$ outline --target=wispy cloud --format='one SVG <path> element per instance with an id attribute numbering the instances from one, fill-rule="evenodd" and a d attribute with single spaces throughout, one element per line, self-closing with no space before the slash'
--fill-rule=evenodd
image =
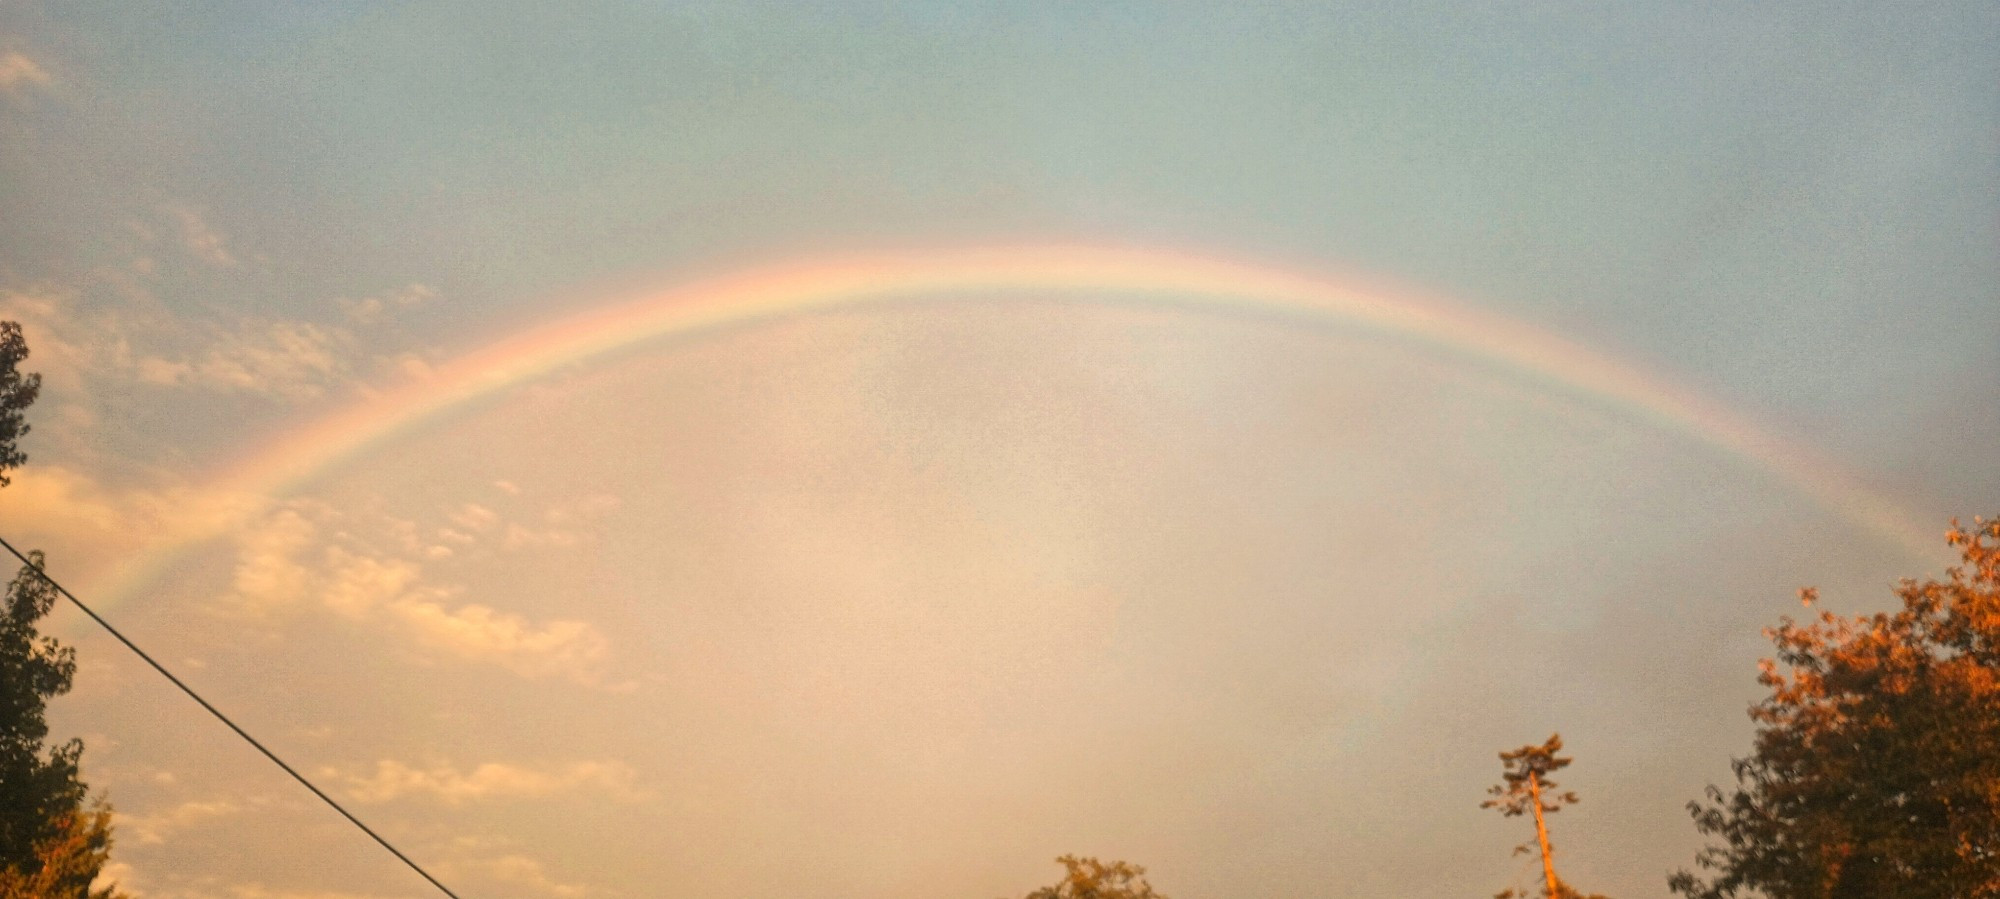
<path id="1" fill-rule="evenodd" d="M 118 860 L 110 860 L 101 868 L 98 875 L 89 886 L 92 893 L 114 886 L 123 894 L 138 899 L 146 894 L 131 886 L 136 877 L 135 871 L 130 864 Z"/>
<path id="2" fill-rule="evenodd" d="M 506 551 L 548 547 L 575 547 L 593 538 L 595 521 L 620 506 L 619 499 L 607 493 L 557 501 L 543 511 L 537 520 L 508 520 L 484 504 L 466 503 L 446 516 L 452 526 L 438 531 L 441 542 L 468 546 L 487 540 Z M 519 488 L 505 481 L 502 490 L 511 496 L 519 494 Z M 435 548 L 440 556 L 455 552 L 442 543 Z"/>
<path id="3" fill-rule="evenodd" d="M 236 899 L 387 899 L 376 894 L 364 894 L 334 891 L 273 889 L 256 882 L 232 886 L 228 894 Z"/>
<path id="4" fill-rule="evenodd" d="M 339 299 L 347 322 L 340 324 L 281 319 L 246 319 L 231 327 L 209 327 L 191 340 L 184 338 L 177 343 L 193 343 L 198 349 L 178 354 L 163 352 L 136 354 L 130 365 L 134 376 L 147 383 L 302 400 L 316 399 L 336 389 L 349 386 L 365 390 L 368 380 L 383 378 L 397 379 L 426 377 L 431 366 L 421 356 L 407 352 L 369 354 L 363 347 L 371 343 L 366 329 L 383 324 L 392 312 L 435 298 L 436 290 L 421 284 L 412 284 L 358 300 Z"/>
<path id="5" fill-rule="evenodd" d="M 387 321 L 390 313 L 436 297 L 434 289 L 414 283 L 362 299 L 337 301 L 348 310 L 336 323 L 248 315 L 228 324 L 185 322 L 163 312 L 142 287 L 97 285 L 87 288 L 43 283 L 0 289 L 0 319 L 20 321 L 33 353 L 31 368 L 43 373 L 49 394 L 80 398 L 103 393 L 106 382 L 127 382 L 216 393 L 255 395 L 294 401 L 313 400 L 345 389 L 366 393 L 370 383 L 426 377 L 430 364 L 420 355 L 404 350 L 379 352 L 380 336 L 370 331 Z M 226 252 L 216 243 L 209 252 Z"/>
<path id="6" fill-rule="evenodd" d="M 67 568 L 112 565 L 141 554 L 152 544 L 196 537 L 229 535 L 235 550 L 227 603 L 217 610 L 272 621 L 315 610 L 388 630 L 443 657 L 499 666 L 529 679 L 560 679 L 596 689 L 625 692 L 635 684 L 611 680 L 612 642 L 590 622 L 572 619 L 535 620 L 486 602 L 465 601 L 463 587 L 437 579 L 432 569 L 460 548 L 510 548 L 529 539 L 545 545 L 573 545 L 588 538 L 580 516 L 607 507 L 608 500 L 587 500 L 559 507 L 543 517 L 563 524 L 530 531 L 481 506 L 465 506 L 448 517 L 473 532 L 341 510 L 302 498 L 271 506 L 256 497 L 226 494 L 184 485 L 161 488 L 113 488 L 68 467 L 35 464 L 13 473 L 13 484 L 0 494 L 0 511 L 11 520 L 31 523 L 25 536 L 57 553 Z M 376 534 L 387 546 L 365 545 L 352 534 Z"/>
<path id="7" fill-rule="evenodd" d="M 10 51 L 0 55 L 0 91 L 17 97 L 28 89 L 46 87 L 53 82 L 48 72 L 33 59 L 17 51 Z"/>
<path id="8" fill-rule="evenodd" d="M 213 877 L 196 877 L 192 886 L 154 886 L 150 878 L 144 878 L 134 866 L 115 860 L 106 864 L 92 885 L 93 889 L 101 889 L 115 883 L 120 893 L 138 899 L 281 899 L 391 899 L 385 895 L 319 890 L 296 890 L 269 886 L 257 881 L 227 885 L 217 883 Z"/>
<path id="9" fill-rule="evenodd" d="M 606 493 L 558 501 L 543 512 L 539 526 L 510 521 L 503 530 L 501 545 L 510 550 L 544 547 L 571 547 L 587 542 L 593 534 L 596 521 L 621 505 L 618 498 Z"/>
<path id="10" fill-rule="evenodd" d="M 497 611 L 476 603 L 453 607 L 419 599 L 403 599 L 386 605 L 386 611 L 419 641 L 465 659 L 492 662 L 527 677 L 563 677 L 584 685 L 621 692 L 631 689 L 631 684 L 606 682 L 602 672 L 610 656 L 609 643 L 594 627 L 582 621 L 560 620 L 537 625 L 520 616 Z"/>
<path id="11" fill-rule="evenodd" d="M 96 424 L 97 411 L 90 398 L 98 392 L 92 388 L 108 373 L 120 379 L 130 379 L 130 344 L 124 335 L 127 321 L 82 312 L 82 291 L 49 282 L 0 288 L 0 319 L 19 322 L 31 354 L 26 366 L 43 377 L 43 392 L 35 410 L 36 430 L 46 436 L 50 424 L 59 432 L 86 433 Z M 76 445 L 87 445 L 87 441 L 72 440 Z"/>
<path id="12" fill-rule="evenodd" d="M 446 763 L 420 768 L 392 760 L 381 760 L 372 772 L 360 774 L 325 768 L 321 773 L 345 783 L 345 794 L 358 802 L 381 803 L 413 797 L 431 797 L 453 805 L 476 801 L 538 798 L 586 791 L 618 802 L 642 801 L 648 794 L 634 785 L 634 773 L 626 764 L 609 761 L 586 761 L 552 769 L 539 769 L 497 762 L 484 763 L 466 772 Z"/>
<path id="13" fill-rule="evenodd" d="M 109 558 L 129 555 L 153 543 L 181 539 L 188 536 L 226 533 L 232 525 L 252 515 L 259 504 L 254 498 L 181 485 L 157 487 L 111 487 L 70 467 L 35 463 L 11 473 L 12 484 L 0 494 L 0 515 L 25 525 L 24 530 L 36 540 L 57 544 L 68 553 L 90 558 Z"/>
<path id="14" fill-rule="evenodd" d="M 225 268 L 237 266 L 238 261 L 229 248 L 227 239 L 209 223 L 201 210 L 185 205 L 170 205 L 163 209 L 174 221 L 183 248 L 197 259 L 212 265 Z"/>
<path id="15" fill-rule="evenodd" d="M 481 603 L 459 601 L 459 587 L 431 582 L 425 566 L 437 559 L 439 544 L 429 543 L 414 523 L 388 521 L 364 530 L 389 534 L 398 547 L 390 551 L 365 547 L 325 534 L 326 525 L 341 520 L 341 512 L 300 499 L 280 507 L 238 533 L 233 592 L 239 608 L 262 615 L 314 606 L 348 619 L 379 624 L 450 657 L 497 665 L 529 678 L 562 678 L 584 686 L 621 691 L 631 686 L 608 681 L 605 674 L 611 657 L 610 642 L 591 623 L 575 620 L 537 621 Z M 484 530 L 500 530 L 498 514 L 474 505 L 455 512 L 452 520 Z M 436 533 L 465 535 L 451 528 L 439 528 Z"/>
<path id="16" fill-rule="evenodd" d="M 164 843 L 174 833 L 199 823 L 233 816 L 245 808 L 237 802 L 225 799 L 188 801 L 153 814 L 145 815 L 131 815 L 120 812 L 114 813 L 116 831 L 121 841 L 129 839 L 143 845 L 158 845 Z"/>
<path id="17" fill-rule="evenodd" d="M 372 325 L 384 321 L 391 312 L 425 304 L 438 296 L 436 289 L 420 284 L 411 284 L 379 295 L 354 299 L 342 298 L 336 302 L 349 320 L 358 325 Z"/>
<path id="18" fill-rule="evenodd" d="M 560 882 L 554 879 L 540 862 L 524 855 L 510 854 L 487 860 L 479 864 L 491 878 L 497 881 L 525 888 L 537 893 L 568 899 L 588 895 L 588 890 L 581 885 Z"/>
<path id="19" fill-rule="evenodd" d="M 308 595 L 313 575 L 298 559 L 316 539 L 316 527 L 295 504 L 268 514 L 258 527 L 242 531 L 238 536 L 238 551 L 233 580 L 234 591 L 247 607 L 262 611 L 295 604 Z"/>
<path id="20" fill-rule="evenodd" d="M 314 399 L 332 387 L 350 379 L 357 342 L 354 335 L 346 329 L 296 321 L 245 322 L 232 329 L 211 331 L 204 351 L 178 359 L 155 355 L 138 357 L 132 367 L 139 380 L 159 385 L 199 387 L 222 392 L 262 394 L 291 399 Z"/>

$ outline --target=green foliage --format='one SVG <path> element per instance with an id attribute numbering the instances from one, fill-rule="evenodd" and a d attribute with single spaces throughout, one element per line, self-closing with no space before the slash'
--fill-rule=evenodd
<path id="1" fill-rule="evenodd" d="M 1056 860 L 1066 868 L 1066 875 L 1060 883 L 1030 892 L 1024 899 L 1167 899 L 1156 892 L 1144 878 L 1145 868 L 1121 861 L 1101 862 L 1096 859 L 1065 855 Z"/>
<path id="2" fill-rule="evenodd" d="M 17 441 L 31 430 L 24 418 L 25 409 L 33 403 L 39 393 L 40 375 L 19 373 L 19 364 L 28 357 L 29 352 L 18 322 L 0 321 L 0 487 L 11 483 L 5 472 L 26 462 L 26 455 L 17 448 Z"/>
<path id="3" fill-rule="evenodd" d="M 1901 899 L 1993 899 L 2000 896 L 2000 521 L 1976 522 L 1969 531 L 1954 524 L 1948 539 L 1964 556 L 1943 581 L 1903 581 L 1896 591 L 1903 604 L 1897 612 L 1847 618 L 1825 613 L 1803 625 L 1788 618 L 1768 633 L 1778 658 L 1762 662 L 1759 680 L 1772 694 L 1750 709 L 1757 728 L 1752 755 L 1734 761 L 1735 789 L 1708 788 L 1707 802 L 1689 803 L 1697 829 L 1718 840 L 1696 856 L 1703 875 L 1683 871 L 1670 878 L 1671 889 L 1692 899 L 1762 896 L 1771 899 L 1839 899 L 1892 896 Z M 1801 595 L 1809 607 L 1816 597 L 1810 588 Z"/>

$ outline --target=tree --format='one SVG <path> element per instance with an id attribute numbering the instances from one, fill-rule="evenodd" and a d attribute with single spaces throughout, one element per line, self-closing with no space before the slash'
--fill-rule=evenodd
<path id="1" fill-rule="evenodd" d="M 1556 899 L 1604 899 L 1600 896 L 1586 897 L 1563 884 L 1555 874 L 1552 845 L 1548 837 L 1545 816 L 1580 801 L 1574 792 L 1555 792 L 1557 785 L 1548 775 L 1572 763 L 1572 759 L 1556 755 L 1563 748 L 1560 734 L 1554 734 L 1542 745 L 1529 744 L 1515 750 L 1498 753 L 1503 765 L 1503 782 L 1487 790 L 1494 798 L 1481 802 L 1481 808 L 1496 808 L 1507 818 L 1532 813 L 1544 872 L 1546 896 Z M 1496 894 L 1496 899 L 1515 899 L 1517 892 L 1511 889 Z M 1525 852 L 1529 847 L 1524 843 L 1515 852 Z"/>
<path id="2" fill-rule="evenodd" d="M 1066 854 L 1056 860 L 1066 868 L 1066 875 L 1060 883 L 1030 892 L 1024 899 L 1167 899 L 1156 892 L 1144 878 L 1145 868 L 1121 861 L 1101 862 L 1095 858 L 1080 858 Z"/>
<path id="3" fill-rule="evenodd" d="M 85 899 L 128 899 L 112 885 L 95 890 L 90 889 L 107 860 L 111 841 L 110 810 L 100 805 L 92 810 L 67 814 L 58 821 L 54 833 L 36 847 L 37 864 L 32 871 L 12 866 L 0 870 L 0 899 L 48 899 L 52 897 L 75 897 Z"/>
<path id="4" fill-rule="evenodd" d="M 39 392 L 41 377 L 36 373 L 23 374 L 18 371 L 19 363 L 28 357 L 28 348 L 18 323 L 10 321 L 0 321 L 0 488 L 11 483 L 5 472 L 26 462 L 26 456 L 17 447 L 17 441 L 31 430 L 24 418 L 25 409 L 33 403 Z"/>
<path id="5" fill-rule="evenodd" d="M 1993 899 L 2000 896 L 2000 521 L 1976 521 L 1969 531 L 1954 521 L 1947 538 L 1964 559 L 1941 580 L 1905 580 L 1897 587 L 1901 610 L 1849 618 L 1826 613 L 1802 625 L 1787 617 L 1766 633 L 1776 647 L 1776 659 L 1761 662 L 1759 680 L 1772 693 L 1749 710 L 1757 726 L 1751 756 L 1734 760 L 1735 789 L 1708 788 L 1707 801 L 1688 804 L 1698 831 L 1718 839 L 1695 858 L 1704 876 L 1681 870 L 1670 879 L 1671 889 L 1692 899 L 1761 895 L 1770 899 L 1841 899 L 1888 896 L 1904 899 Z M 1800 598 L 1810 608 L 1817 593 L 1808 587 Z"/>
<path id="6" fill-rule="evenodd" d="M 42 553 L 31 551 L 29 564 L 9 583 L 0 612 L 0 899 L 19 897 L 116 897 L 115 888 L 87 892 L 104 865 L 111 841 L 108 806 L 91 800 L 77 770 L 83 746 L 77 739 L 43 751 L 48 731 L 45 715 L 46 701 L 69 691 L 75 670 L 74 650 L 38 633 L 37 622 L 50 611 L 58 595 L 52 583 L 41 574 Z M 38 393 L 39 377 L 17 371 L 28 352 L 16 323 L 0 321 L 0 484 L 5 484 L 4 471 L 25 460 L 15 441 L 29 430 L 21 415 Z"/>

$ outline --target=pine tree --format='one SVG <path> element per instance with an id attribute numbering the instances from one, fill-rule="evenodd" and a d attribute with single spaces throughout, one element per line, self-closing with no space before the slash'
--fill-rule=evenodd
<path id="1" fill-rule="evenodd" d="M 1144 877 L 1145 868 L 1122 861 L 1102 862 L 1095 858 L 1066 855 L 1056 860 L 1066 868 L 1066 875 L 1060 883 L 1030 892 L 1025 899 L 1167 899 L 1154 890 Z"/>
<path id="2" fill-rule="evenodd" d="M 1503 782 L 1487 790 L 1495 798 L 1482 802 L 1481 807 L 1498 809 L 1504 816 L 1511 817 L 1532 814 L 1536 825 L 1536 836 L 1544 871 L 1545 895 L 1554 899 L 1605 899 L 1596 895 L 1586 897 L 1564 884 L 1556 875 L 1553 860 L 1553 847 L 1548 836 L 1545 816 L 1580 801 L 1572 791 L 1556 792 L 1557 783 L 1548 775 L 1571 764 L 1572 759 L 1556 755 L 1563 748 L 1560 734 L 1553 734 L 1543 745 L 1532 744 L 1498 754 L 1503 766 Z M 1517 899 L 1516 891 L 1509 889 L 1495 895 L 1497 899 Z M 1527 852 L 1528 846 L 1522 845 L 1516 852 Z"/>

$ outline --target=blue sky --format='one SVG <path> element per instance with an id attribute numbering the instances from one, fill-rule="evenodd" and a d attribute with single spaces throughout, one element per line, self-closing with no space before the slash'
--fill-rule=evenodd
<path id="1" fill-rule="evenodd" d="M 0 317 L 22 320 L 48 383 L 17 485 L 0 494 L 0 523 L 87 586 L 191 521 L 231 522 L 118 614 L 475 894 L 1005 895 L 1048 881 L 1061 851 L 1132 857 L 1172 896 L 1444 894 L 1509 886 L 1519 828 L 1475 807 L 1498 750 L 1564 731 L 1587 803 L 1556 825 L 1576 883 L 1614 896 L 1657 896 L 1697 844 L 1680 808 L 1745 748 L 1758 632 L 1812 582 L 1840 609 L 1880 606 L 1896 576 L 1931 573 L 1949 557 L 1913 558 L 1698 442 L 1389 340 L 1071 298 L 941 296 L 935 305 L 795 318 L 700 339 L 651 342 L 445 417 L 283 497 L 219 496 L 210 477 L 263 444 L 492 342 L 598 305 L 619 291 L 845 251 L 1065 241 L 1188 251 L 1307 271 L 1360 271 L 1548 331 L 1680 385 L 1829 458 L 1927 524 L 2000 511 L 2000 59 L 1991 4 L 1488 5 L 1182 4 L 157 4 L 10 2 L 0 7 Z M 413 896 L 421 893 L 78 626 L 87 667 L 60 723 L 90 740 L 89 773 L 119 807 L 126 880 L 146 896 Z"/>

